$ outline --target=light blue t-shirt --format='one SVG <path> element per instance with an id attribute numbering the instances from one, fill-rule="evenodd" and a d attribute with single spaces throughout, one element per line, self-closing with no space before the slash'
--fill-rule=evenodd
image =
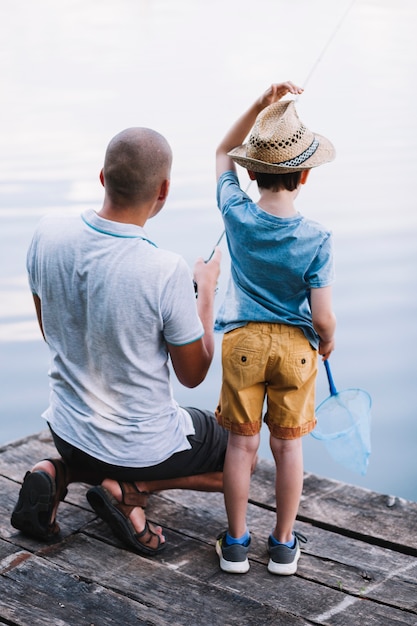
<path id="1" fill-rule="evenodd" d="M 27 265 L 31 290 L 41 299 L 43 328 L 50 351 L 50 406 L 43 415 L 60 437 L 91 455 L 108 463 L 121 466 L 142 467 L 158 464 L 176 452 L 190 448 L 187 438 L 194 430 L 190 415 L 178 405 L 173 396 L 168 365 L 169 357 L 166 344 L 181 345 L 197 341 L 204 333 L 197 311 L 191 272 L 180 255 L 156 247 L 148 238 L 143 228 L 134 225 L 108 221 L 91 210 L 79 215 L 49 216 L 40 221 L 28 252 Z"/>
<path id="2" fill-rule="evenodd" d="M 231 260 L 231 274 L 225 298 L 218 312 L 215 327 L 216 331 L 227 332 L 253 321 L 288 324 L 300 327 L 313 347 L 318 348 L 319 338 L 313 327 L 309 299 L 309 289 L 329 286 L 334 281 L 334 268 L 331 233 L 318 223 L 307 219 L 300 214 L 290 218 L 281 218 L 264 211 L 241 190 L 237 176 L 233 171 L 227 171 L 220 177 L 217 190 L 217 201 L 223 217 Z"/>

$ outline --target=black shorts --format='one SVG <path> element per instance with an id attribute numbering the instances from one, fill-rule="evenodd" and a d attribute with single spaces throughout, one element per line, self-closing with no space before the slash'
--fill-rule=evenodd
<path id="1" fill-rule="evenodd" d="M 228 436 L 228 431 L 218 425 L 213 413 L 195 408 L 184 407 L 191 416 L 196 434 L 187 436 L 191 449 L 176 453 L 163 462 L 153 466 L 136 468 L 119 466 L 106 463 L 91 456 L 62 439 L 51 430 L 55 446 L 57 450 L 69 468 L 74 468 L 74 473 L 78 475 L 83 473 L 97 477 L 113 479 L 118 481 L 126 482 L 160 480 L 195 475 L 210 472 L 223 471 L 224 461 Z"/>

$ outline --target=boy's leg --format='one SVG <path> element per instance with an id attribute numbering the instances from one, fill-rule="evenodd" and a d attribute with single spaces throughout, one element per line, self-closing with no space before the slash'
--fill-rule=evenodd
<path id="1" fill-rule="evenodd" d="M 283 543 L 290 541 L 293 535 L 293 527 L 296 517 L 302 492 L 303 482 L 303 459 L 302 442 L 301 438 L 289 440 L 285 440 L 270 436 L 270 444 L 276 466 L 276 525 L 272 535 L 280 542 Z"/>
<path id="2" fill-rule="evenodd" d="M 231 536 L 237 538 L 243 536 L 247 529 L 246 522 L 246 516 L 250 485 L 251 474 L 255 465 L 260 439 L 260 435 L 244 436 L 233 433 L 230 433 L 227 448 L 223 476 L 223 484 L 225 504 L 228 520 L 229 529 L 228 530 Z"/>
<path id="3" fill-rule="evenodd" d="M 251 539 L 246 524 L 246 516 L 251 474 L 256 464 L 260 435 L 245 436 L 230 432 L 226 454 L 223 477 L 225 505 L 228 519 L 228 531 L 225 531 L 218 536 L 216 544 L 216 552 L 219 556 L 221 569 L 227 573 L 243 574 L 249 570 L 248 552 Z"/>
<path id="4" fill-rule="evenodd" d="M 258 323 L 249 323 L 248 325 L 231 331 L 224 336 L 222 346 L 222 385 L 219 402 L 216 412 L 217 422 L 230 431 L 226 453 L 223 478 L 225 507 L 228 519 L 228 530 L 217 536 L 216 551 L 220 559 L 220 567 L 225 572 L 242 574 L 249 570 L 248 552 L 251 539 L 246 523 L 246 517 L 251 475 L 255 468 L 262 424 L 262 412 L 265 395 L 265 362 L 268 358 L 270 345 L 269 336 L 269 325 Z"/>
<path id="5" fill-rule="evenodd" d="M 303 459 L 301 438 L 290 440 L 284 440 L 271 436 L 271 449 L 273 453 L 276 465 L 276 525 L 268 540 L 268 550 L 269 554 L 268 571 L 273 574 L 282 575 L 293 575 L 297 570 L 297 565 L 300 555 L 299 541 L 305 542 L 306 538 L 299 533 L 293 532 L 293 527 L 296 517 L 302 492 L 303 478 Z"/>

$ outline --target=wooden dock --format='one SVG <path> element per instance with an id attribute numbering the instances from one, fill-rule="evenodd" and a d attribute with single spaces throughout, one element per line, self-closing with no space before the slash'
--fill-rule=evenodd
<path id="1" fill-rule="evenodd" d="M 126 550 L 91 510 L 85 497 L 86 485 L 71 485 L 58 514 L 63 536 L 56 543 L 47 545 L 25 537 L 10 526 L 10 518 L 24 474 L 36 461 L 55 454 L 49 433 L 43 432 L 0 448 L 0 474 L 2 501 L 0 520 L 0 624 L 25 626 L 128 626 L 132 625 L 247 626 L 277 625 L 294 626 L 313 624 L 376 626 L 417 625 L 417 503 L 411 502 L 307 474 L 296 529 L 307 536 L 297 574 L 291 577 L 274 576 L 267 573 L 266 539 L 273 526 L 274 470 L 271 462 L 261 461 L 253 477 L 248 521 L 252 533 L 251 568 L 247 575 L 230 575 L 220 571 L 214 547 L 216 535 L 227 526 L 222 495 L 171 490 L 151 497 L 147 513 L 149 518 L 164 526 L 168 547 L 158 558 L 144 558 Z"/>

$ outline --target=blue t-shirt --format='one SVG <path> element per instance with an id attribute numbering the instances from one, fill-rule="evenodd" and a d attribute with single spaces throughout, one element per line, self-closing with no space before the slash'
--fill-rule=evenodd
<path id="1" fill-rule="evenodd" d="M 217 315 L 215 331 L 227 332 L 252 321 L 281 323 L 300 327 L 313 347 L 318 348 L 319 338 L 313 327 L 309 299 L 310 289 L 328 286 L 334 281 L 334 268 L 331 233 L 318 223 L 307 219 L 300 214 L 287 218 L 278 217 L 264 211 L 241 190 L 237 176 L 233 171 L 227 171 L 220 177 L 217 190 L 217 201 L 223 217 L 231 260 L 231 274 L 226 295 Z"/>

